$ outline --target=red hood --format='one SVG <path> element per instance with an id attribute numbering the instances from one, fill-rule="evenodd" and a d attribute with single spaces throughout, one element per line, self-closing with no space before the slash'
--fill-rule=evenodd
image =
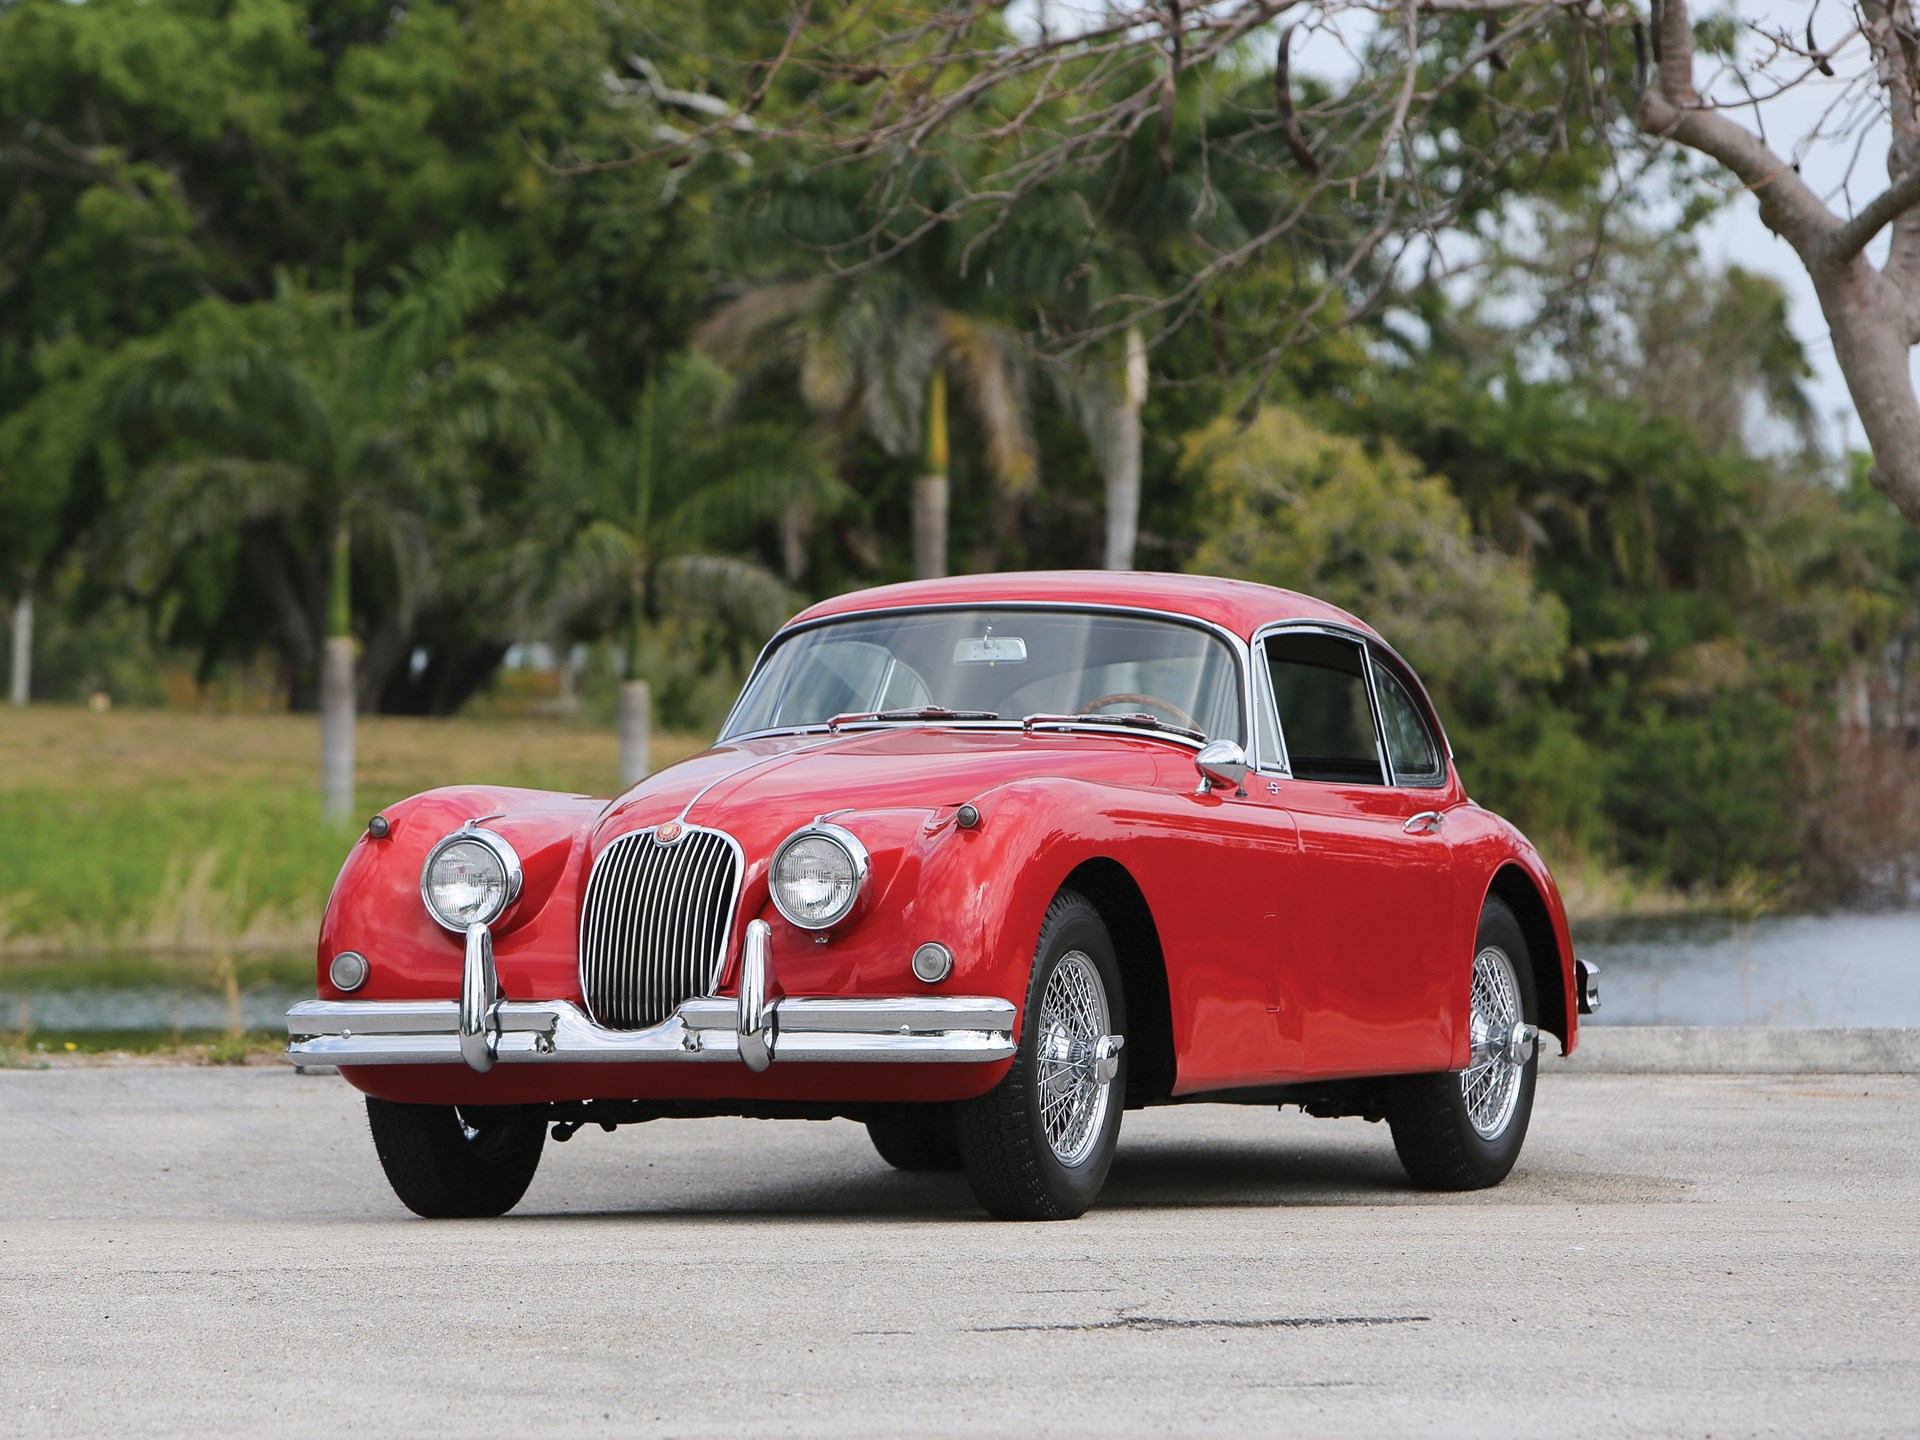
<path id="1" fill-rule="evenodd" d="M 1080 733 L 1062 735 L 912 726 L 825 736 L 817 734 L 752 739 L 719 746 L 654 775 L 611 803 L 598 819 L 591 845 L 595 852 L 620 835 L 676 818 L 731 832 L 752 860 L 766 855 L 790 831 L 821 813 L 846 810 L 931 810 L 957 806 L 1011 781 L 1061 777 L 1129 786 L 1151 785 L 1160 767 L 1192 768 L 1184 753 L 1161 740 Z"/>

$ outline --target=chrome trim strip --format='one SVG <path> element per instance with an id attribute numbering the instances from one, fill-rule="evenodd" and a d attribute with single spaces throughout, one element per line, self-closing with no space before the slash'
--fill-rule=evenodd
<path id="1" fill-rule="evenodd" d="M 876 998 L 786 997 L 765 1002 L 768 1061 L 828 1063 L 965 1063 L 1004 1060 L 1014 1055 L 1015 1004 L 996 997 Z M 660 1061 L 751 1063 L 740 1032 L 741 1005 L 737 999 L 704 997 L 685 1002 L 666 1022 L 643 1031 L 613 1031 L 597 1025 L 571 1001 L 500 1002 L 493 1007 L 497 1063 L 626 1063 Z M 300 1002 L 289 1009 L 287 1058 L 295 1064 L 462 1064 L 457 1001 L 313 1001 Z"/>

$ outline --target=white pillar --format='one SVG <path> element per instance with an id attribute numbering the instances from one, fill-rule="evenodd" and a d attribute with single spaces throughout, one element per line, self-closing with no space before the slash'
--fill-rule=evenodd
<path id="1" fill-rule="evenodd" d="M 650 772 L 651 689 L 645 680 L 630 680 L 623 683 L 619 697 L 617 724 L 619 739 L 620 788 L 624 790 L 636 784 Z"/>
<path id="2" fill-rule="evenodd" d="M 355 740 L 355 662 L 353 638 L 336 636 L 325 639 L 320 684 L 321 732 L 321 786 L 323 819 L 331 824 L 349 821 L 354 816 Z"/>
<path id="3" fill-rule="evenodd" d="M 23 588 L 13 613 L 10 698 L 13 706 L 25 706 L 29 702 L 34 613 L 32 590 Z"/>

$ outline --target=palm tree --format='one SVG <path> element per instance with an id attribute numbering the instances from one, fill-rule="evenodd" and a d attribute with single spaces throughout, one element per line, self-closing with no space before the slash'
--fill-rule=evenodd
<path id="1" fill-rule="evenodd" d="M 621 711 L 622 784 L 632 784 L 646 774 L 649 695 L 642 662 L 648 626 L 667 608 L 698 614 L 745 633 L 765 634 L 792 610 L 793 593 L 775 574 L 754 560 L 718 553 L 720 546 L 741 540 L 799 510 L 823 514 L 845 497 L 813 443 L 788 426 L 733 418 L 734 382 L 713 359 L 691 352 L 672 358 L 642 387 L 630 425 L 613 436 L 570 482 L 576 503 L 563 538 L 527 542 L 542 549 L 527 560 L 547 569 L 550 613 L 563 625 L 581 614 L 625 613 L 628 634 Z"/>
<path id="2" fill-rule="evenodd" d="M 428 517 L 460 499 L 447 456 L 503 441 L 531 442 L 551 434 L 552 408 L 523 378 L 475 363 L 463 341 L 478 315 L 505 287 L 501 263 L 487 246 L 464 235 L 445 251 L 425 253 L 390 293 L 374 298 L 372 323 L 358 323 L 351 293 L 313 292 L 282 276 L 271 300 L 243 306 L 212 298 L 186 311 L 154 339 L 129 348 L 113 410 L 126 439 L 155 454 L 120 517 L 119 537 L 135 581 L 152 591 L 206 545 L 235 544 L 248 582 L 238 604 L 264 607 L 289 676 L 290 699 L 303 707 L 317 670 L 323 735 L 323 808 L 330 819 L 351 814 L 355 673 L 351 591 L 357 573 L 391 592 L 402 623 L 434 583 Z"/>
<path id="3" fill-rule="evenodd" d="M 885 270 L 848 281 L 821 279 L 763 285 L 747 291 L 714 313 L 697 331 L 696 343 L 741 374 L 783 363 L 796 369 L 802 396 L 815 412 L 844 427 L 862 429 L 890 456 L 918 455 L 919 467 L 913 487 L 914 574 L 925 579 L 948 573 L 950 384 L 956 385 L 982 437 L 985 459 L 996 484 L 1008 498 L 1030 492 L 1038 475 L 1037 454 L 1028 423 L 1027 378 L 1023 347 L 1008 327 L 956 310 L 895 272 Z"/>

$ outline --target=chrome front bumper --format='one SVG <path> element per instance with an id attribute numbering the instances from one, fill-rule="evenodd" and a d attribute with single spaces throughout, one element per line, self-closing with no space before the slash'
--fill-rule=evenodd
<path id="1" fill-rule="evenodd" d="M 300 1065 L 354 1065 L 463 1063 L 480 1072 L 497 1063 L 598 1063 L 731 1061 L 759 1072 L 774 1062 L 976 1062 L 1009 1059 L 1015 1052 L 1015 1005 L 999 998 L 932 995 L 922 998 L 768 997 L 770 974 L 765 923 L 749 924 L 738 998 L 690 998 L 662 1023 L 640 1031 L 607 1029 L 571 1001 L 511 1001 L 498 998 L 490 935 L 478 924 L 468 932 L 461 1000 L 397 1001 L 301 1001 L 288 1011 L 288 1060 Z"/>

